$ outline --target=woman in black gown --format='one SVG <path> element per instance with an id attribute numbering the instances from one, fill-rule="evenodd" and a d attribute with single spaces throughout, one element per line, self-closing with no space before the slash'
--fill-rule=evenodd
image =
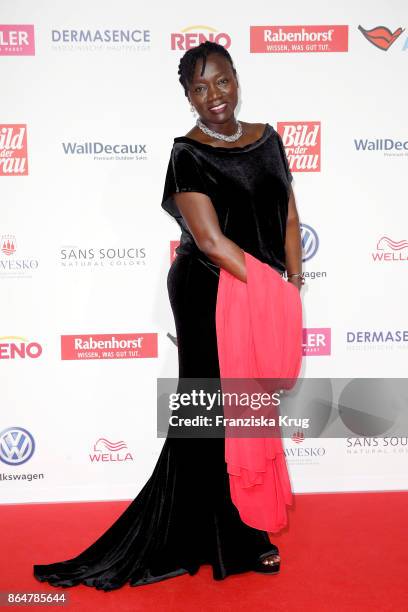
<path id="1" fill-rule="evenodd" d="M 176 219 L 182 231 L 176 257 L 170 268 L 167 278 L 169 297 L 176 325 L 180 379 L 197 378 L 219 379 L 215 317 L 216 302 L 220 267 L 246 282 L 244 250 L 283 273 L 286 269 L 290 281 L 301 287 L 301 248 L 299 222 L 290 182 L 292 178 L 281 139 L 272 126 L 238 122 L 234 115 L 237 99 L 238 80 L 230 55 L 224 48 L 214 43 L 207 42 L 186 52 L 180 62 L 179 79 L 192 106 L 199 114 L 198 124 L 185 136 L 175 138 L 165 180 L 162 207 Z M 118 588 L 127 583 L 134 587 L 187 573 L 194 575 L 202 564 L 211 564 L 215 581 L 231 575 L 252 570 L 267 573 L 276 573 L 280 566 L 279 549 L 271 543 L 267 534 L 243 523 L 231 499 L 222 438 L 175 438 L 168 435 L 152 474 L 138 495 L 113 525 L 82 553 L 71 559 L 46 565 L 34 565 L 34 576 L 53 585 L 65 587 L 83 584 L 107 591 Z"/>

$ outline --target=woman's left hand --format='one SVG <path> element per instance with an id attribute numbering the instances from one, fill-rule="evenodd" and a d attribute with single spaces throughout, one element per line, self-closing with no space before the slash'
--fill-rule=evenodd
<path id="1" fill-rule="evenodd" d="M 288 282 L 289 282 L 296 286 L 298 288 L 299 292 L 301 288 L 304 283 L 304 280 L 300 277 L 291 277 L 293 278 L 288 278 Z"/>

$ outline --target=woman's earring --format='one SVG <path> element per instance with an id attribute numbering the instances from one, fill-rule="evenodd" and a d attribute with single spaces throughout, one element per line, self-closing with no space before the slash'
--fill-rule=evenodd
<path id="1" fill-rule="evenodd" d="M 190 102 L 190 110 L 193 114 L 195 117 L 196 111 L 196 110 L 192 104 Z"/>

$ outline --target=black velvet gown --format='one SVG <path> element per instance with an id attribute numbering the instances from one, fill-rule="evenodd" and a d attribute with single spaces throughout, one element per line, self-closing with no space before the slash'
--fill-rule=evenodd
<path id="1" fill-rule="evenodd" d="M 123 513 L 94 543 L 74 558 L 45 565 L 34 565 L 34 577 L 56 586 L 67 587 L 83 584 L 107 591 L 118 588 L 127 583 L 134 587 L 187 573 L 194 575 L 202 564 L 211 564 L 215 581 L 232 574 L 250 571 L 262 553 L 278 554 L 278 550 L 270 541 L 267 533 L 248 526 L 241 521 L 238 511 L 231 500 L 225 460 L 223 438 L 174 438 L 167 436 L 153 472 L 140 492 Z M 266 123 L 262 137 L 245 147 L 213 147 L 185 137 L 175 137 L 165 180 L 162 207 L 176 219 L 182 230 L 178 253 L 170 268 L 167 279 L 168 291 L 176 328 L 180 378 L 219 377 L 215 316 L 219 269 L 198 249 L 175 204 L 172 193 L 183 191 L 199 191 L 210 196 L 217 212 L 223 233 L 252 255 L 281 271 L 285 270 L 284 245 L 288 205 L 289 183 L 292 178 L 281 139 L 272 126 Z"/>

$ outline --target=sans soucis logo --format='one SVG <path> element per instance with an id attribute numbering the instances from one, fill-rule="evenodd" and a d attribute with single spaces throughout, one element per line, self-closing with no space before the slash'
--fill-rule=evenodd
<path id="1" fill-rule="evenodd" d="M 101 247 L 96 247 L 69 245 L 65 245 L 60 250 L 60 263 L 61 267 L 69 269 L 76 268 L 86 268 L 88 269 L 121 267 L 122 268 L 134 269 L 136 266 L 147 266 L 146 247 L 140 246 L 136 247 L 132 246 L 124 247 L 109 246 Z"/>
<path id="2" fill-rule="evenodd" d="M 31 56 L 35 55 L 34 29 L 34 25 L 6 25 L 0 24 L 0 56 L 14 56 L 18 55 L 23 56 Z"/>
<path id="3" fill-rule="evenodd" d="M 207 41 L 214 42 L 228 49 L 231 44 L 231 38 L 229 34 L 223 31 L 219 31 L 213 27 L 204 25 L 193 25 L 182 29 L 178 32 L 171 32 L 171 50 L 188 50 L 201 44 Z"/>
<path id="4" fill-rule="evenodd" d="M 277 130 L 281 137 L 285 148 L 286 154 L 291 172 L 320 172 L 321 166 L 321 123 L 316 121 L 309 122 L 277 122 Z"/>
<path id="5" fill-rule="evenodd" d="M 158 337 L 157 333 L 148 333 L 108 334 L 67 335 L 61 336 L 61 360 L 110 359 L 156 358 L 158 355 Z"/>
<path id="6" fill-rule="evenodd" d="M 33 455 L 35 448 L 35 443 L 34 438 L 29 431 L 21 427 L 10 427 L 0 432 L 0 461 L 11 466 L 21 465 L 29 460 Z"/>
<path id="7" fill-rule="evenodd" d="M 348 52 L 348 25 L 299 26 L 295 25 L 277 26 L 250 26 L 250 53 L 302 53 L 325 52 Z"/>
<path id="8" fill-rule="evenodd" d="M 393 32 L 385 26 L 377 26 L 369 30 L 365 29 L 359 24 L 358 29 L 362 34 L 372 45 L 381 50 L 387 51 L 399 37 L 404 30 L 400 27 Z"/>
<path id="9" fill-rule="evenodd" d="M 302 345 L 303 351 L 303 355 L 308 356 L 326 356 L 331 354 L 331 328 L 303 328 L 303 340 Z"/>
<path id="10" fill-rule="evenodd" d="M 26 124 L 0 124 L 0 176 L 28 176 L 27 136 L 27 128 Z"/>
<path id="11" fill-rule="evenodd" d="M 404 239 L 397 241 L 388 236 L 384 235 L 377 241 L 375 252 L 371 252 L 372 260 L 376 262 L 408 262 L 408 240 Z"/>
<path id="12" fill-rule="evenodd" d="M 113 462 L 118 463 L 126 461 L 134 461 L 133 454 L 129 452 L 127 444 L 122 440 L 114 442 L 111 441 L 106 438 L 102 437 L 95 442 L 92 453 L 90 453 L 89 458 L 92 463 L 104 462 Z"/>
<path id="13" fill-rule="evenodd" d="M 38 359 L 42 354 L 42 346 L 37 342 L 28 341 L 26 338 L 17 336 L 4 336 L 0 338 L 0 359 Z"/>

